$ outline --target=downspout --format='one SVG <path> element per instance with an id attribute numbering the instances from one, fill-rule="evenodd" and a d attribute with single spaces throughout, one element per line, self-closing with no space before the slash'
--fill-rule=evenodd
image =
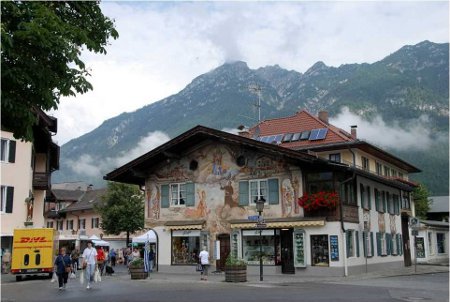
<path id="1" fill-rule="evenodd" d="M 356 156 L 354 152 L 350 147 L 349 145 L 348 149 L 352 154 L 352 161 L 353 167 L 356 167 Z"/>
<path id="2" fill-rule="evenodd" d="M 344 272 L 344 277 L 348 277 L 348 268 L 347 257 L 346 236 L 346 231 L 344 226 L 343 213 L 343 207 L 342 202 L 339 203 L 340 215 L 341 229 L 343 241 L 343 252 Z M 354 171 L 352 177 L 349 178 L 339 183 L 340 196 L 341 194 L 342 196 L 342 186 L 347 183 L 354 180 L 356 175 Z M 353 155 L 355 154 L 351 151 Z M 340 200 L 342 200 L 341 197 Z"/>

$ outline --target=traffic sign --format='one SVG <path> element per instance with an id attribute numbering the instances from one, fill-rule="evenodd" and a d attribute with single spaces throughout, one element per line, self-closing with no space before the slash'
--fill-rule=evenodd
<path id="1" fill-rule="evenodd" d="M 254 222 L 259 221 L 259 215 L 251 215 L 253 216 L 248 216 L 248 220 L 251 221 L 256 221 Z"/>
<path id="2" fill-rule="evenodd" d="M 267 224 L 263 223 L 257 223 L 256 226 L 256 228 L 267 228 Z"/>

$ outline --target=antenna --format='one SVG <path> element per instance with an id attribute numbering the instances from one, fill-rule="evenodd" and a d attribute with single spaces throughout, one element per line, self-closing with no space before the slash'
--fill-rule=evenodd
<path id="1" fill-rule="evenodd" d="M 261 119 L 261 93 L 262 89 L 260 85 L 256 84 L 252 84 L 248 86 L 249 91 L 258 95 L 258 102 L 254 105 L 258 110 L 258 123 L 260 123 Z"/>

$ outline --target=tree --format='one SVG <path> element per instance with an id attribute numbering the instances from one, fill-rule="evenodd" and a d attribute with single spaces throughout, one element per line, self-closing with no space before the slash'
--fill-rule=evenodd
<path id="1" fill-rule="evenodd" d="M 412 195 L 414 202 L 415 211 L 415 215 L 421 219 L 426 219 L 427 217 L 427 213 L 430 209 L 431 201 L 429 198 L 429 193 L 427 189 L 423 184 L 419 184 L 419 186 L 414 189 L 412 193 Z"/>
<path id="2" fill-rule="evenodd" d="M 39 108 L 45 111 L 52 109 L 57 109 L 61 96 L 74 96 L 78 93 L 85 93 L 94 88 L 85 78 L 90 75 L 88 69 L 80 58 L 81 51 L 85 49 L 91 52 L 105 54 L 109 38 L 118 38 L 118 33 L 114 27 L 114 21 L 103 15 L 97 1 L 1 1 L 1 110 L 2 128 L 14 133 L 15 138 L 33 141 L 32 127 L 37 121 L 33 108 Z"/>
<path id="3" fill-rule="evenodd" d="M 101 202 L 94 207 L 100 213 L 102 221 L 101 228 L 108 234 L 118 235 L 122 232 L 126 232 L 126 244 L 129 245 L 129 236 L 137 231 L 144 229 L 144 194 L 138 187 L 126 184 L 112 182 L 108 182 L 106 194 L 103 197 Z"/>

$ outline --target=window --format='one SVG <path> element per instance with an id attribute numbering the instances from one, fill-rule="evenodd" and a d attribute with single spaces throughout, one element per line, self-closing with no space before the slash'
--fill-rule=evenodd
<path id="1" fill-rule="evenodd" d="M 381 163 L 377 162 L 376 163 L 376 174 L 380 176 L 384 173 L 381 172 L 383 172 L 383 168 Z"/>
<path id="2" fill-rule="evenodd" d="M 12 213 L 13 207 L 14 191 L 14 187 L 5 186 L 1 186 L 1 197 L 0 195 L 1 201 L 1 207 L 0 209 L 2 213 Z"/>
<path id="3" fill-rule="evenodd" d="M 377 212 L 383 213 L 384 211 L 382 196 L 381 192 L 376 189 L 374 189 L 375 197 L 375 207 Z"/>
<path id="4" fill-rule="evenodd" d="M 311 248 L 311 265 L 314 266 L 329 266 L 329 252 L 328 239 L 328 235 L 312 235 L 310 236 Z"/>
<path id="5" fill-rule="evenodd" d="M 394 202 L 392 197 L 391 196 L 389 192 L 386 192 L 386 198 L 388 213 L 393 215 L 394 214 L 395 214 L 394 206 Z"/>
<path id="6" fill-rule="evenodd" d="M 46 225 L 48 229 L 49 228 L 53 228 L 54 226 L 54 222 L 52 221 L 47 221 Z"/>
<path id="7" fill-rule="evenodd" d="M 378 232 L 376 233 L 377 241 L 377 255 L 380 256 L 385 256 L 389 253 L 387 251 L 388 243 L 388 234 L 387 234 L 384 232 Z"/>
<path id="8" fill-rule="evenodd" d="M 396 215 L 400 215 L 400 204 L 399 195 L 395 194 L 394 193 L 392 197 L 393 201 L 394 213 Z"/>
<path id="9" fill-rule="evenodd" d="M 73 227 L 73 220 L 67 220 L 66 223 L 66 230 L 71 230 L 75 229 Z"/>
<path id="10" fill-rule="evenodd" d="M 275 249 L 276 245 L 275 234 L 273 229 L 266 229 L 262 231 L 260 236 L 260 230 L 242 230 L 242 236 L 243 258 L 249 264 L 259 264 L 259 254 L 260 239 L 261 241 L 262 249 L 264 257 L 263 258 L 263 265 L 275 265 L 276 256 Z"/>
<path id="11" fill-rule="evenodd" d="M 172 184 L 170 185 L 171 193 L 171 205 L 174 206 L 180 206 L 185 205 L 186 191 L 186 187 L 184 183 L 180 183 L 178 184 Z"/>
<path id="12" fill-rule="evenodd" d="M 391 176 L 390 172 L 390 168 L 388 166 L 384 166 L 384 175 L 385 177 L 389 177 Z"/>
<path id="13" fill-rule="evenodd" d="M 91 227 L 94 228 L 99 228 L 99 219 L 98 217 L 96 218 L 92 218 L 91 221 Z"/>
<path id="14" fill-rule="evenodd" d="M 340 153 L 337 153 L 333 154 L 329 154 L 329 160 L 331 161 L 340 163 L 341 161 L 341 155 Z"/>
<path id="15" fill-rule="evenodd" d="M 392 234 L 390 239 L 391 241 L 390 246 L 391 244 L 391 255 L 398 255 L 399 253 L 399 248 L 398 244 L 399 244 L 397 237 L 398 239 L 398 235 L 394 233 L 395 234 Z"/>
<path id="16" fill-rule="evenodd" d="M 400 172 L 398 174 L 399 178 L 403 179 L 404 178 L 404 174 Z"/>
<path id="17" fill-rule="evenodd" d="M 370 167 L 369 166 L 369 159 L 363 156 L 361 157 L 362 165 L 362 169 L 368 171 L 369 171 Z"/>
<path id="18" fill-rule="evenodd" d="M 79 224 L 79 229 L 86 229 L 86 219 L 79 219 L 78 223 L 79 222 L 78 226 Z"/>
<path id="19" fill-rule="evenodd" d="M 446 253 L 445 245 L 446 247 L 445 240 L 445 234 L 443 233 L 438 233 L 436 234 L 437 244 L 437 253 L 443 254 L 441 253 Z"/>
<path id="20" fill-rule="evenodd" d="M 410 203 L 409 199 L 407 195 L 403 195 L 402 202 L 402 208 L 405 209 L 410 209 Z"/>
<path id="21" fill-rule="evenodd" d="M 384 191 L 382 191 L 382 202 L 383 212 L 386 213 L 387 211 L 387 197 L 388 193 Z"/>
<path id="22" fill-rule="evenodd" d="M 429 253 L 430 255 L 434 255 L 434 247 L 432 243 L 433 235 L 432 237 L 432 232 L 428 232 L 428 243 Z"/>
<path id="23" fill-rule="evenodd" d="M 63 221 L 62 220 L 58 220 L 57 223 L 57 230 L 63 230 Z"/>
<path id="24" fill-rule="evenodd" d="M 342 195 L 341 193 L 342 198 L 344 198 L 343 203 L 345 204 L 352 205 L 356 205 L 356 200 L 354 196 L 353 183 L 349 182 L 348 182 L 344 184 Z"/>
<path id="25" fill-rule="evenodd" d="M 1 139 L 1 149 L 0 160 L 1 162 L 5 162 L 14 163 L 15 161 L 16 146 L 16 142 L 12 140 L 6 139 Z"/>
<path id="26" fill-rule="evenodd" d="M 347 254 L 347 258 L 356 256 L 355 239 L 355 231 L 353 230 L 347 230 L 346 232 L 346 236 Z"/>
<path id="27" fill-rule="evenodd" d="M 362 184 L 360 184 L 361 205 L 362 208 L 371 210 L 371 190 L 370 186 L 364 187 L 364 185 Z"/>
<path id="28" fill-rule="evenodd" d="M 393 176 L 394 178 L 397 177 L 397 171 L 393 169 L 391 169 L 392 178 Z"/>
<path id="29" fill-rule="evenodd" d="M 249 180 L 250 188 L 250 201 L 254 203 L 259 200 L 261 199 L 268 200 L 267 195 L 267 188 L 268 190 L 267 180 L 251 180 L 250 182 Z"/>

